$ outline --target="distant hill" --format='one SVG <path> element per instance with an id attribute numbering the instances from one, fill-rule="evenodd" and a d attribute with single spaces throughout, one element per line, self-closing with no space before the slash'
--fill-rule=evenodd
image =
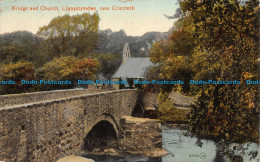
<path id="1" fill-rule="evenodd" d="M 10 33 L 0 34 L 0 64 L 4 63 L 17 62 L 23 60 L 34 62 L 38 67 L 49 61 L 54 57 L 55 57 L 56 52 L 49 48 L 53 46 L 49 42 L 45 42 L 44 39 L 40 38 L 36 35 L 30 32 L 26 31 L 17 31 Z M 110 29 L 99 31 L 99 35 L 98 44 L 92 52 L 93 54 L 98 53 L 122 54 L 123 48 L 126 42 L 128 43 L 130 48 L 131 54 L 134 57 L 143 57 L 148 55 L 148 50 L 152 47 L 153 43 L 162 39 L 166 39 L 173 29 L 171 29 L 167 32 L 148 32 L 141 36 L 127 36 L 124 30 L 114 32 Z"/>
<path id="2" fill-rule="evenodd" d="M 1 35 L 0 36 L 1 43 L 6 43 L 4 42 L 13 43 L 27 43 L 33 41 L 38 37 L 32 33 L 28 31 L 17 31 L 15 32 L 9 33 L 5 33 Z"/>

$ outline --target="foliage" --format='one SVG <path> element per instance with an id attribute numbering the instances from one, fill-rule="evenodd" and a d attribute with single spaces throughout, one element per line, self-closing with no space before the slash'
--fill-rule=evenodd
<path id="1" fill-rule="evenodd" d="M 194 54 L 194 58 L 204 53 L 205 57 L 210 59 L 200 65 L 202 70 L 212 71 L 216 80 L 240 80 L 242 84 L 234 85 L 216 85 L 204 86 L 200 94 L 198 102 L 192 107 L 192 111 L 190 115 L 190 123 L 192 126 L 192 131 L 202 135 L 209 135 L 224 139 L 231 141 L 241 142 L 250 141 L 258 141 L 258 131 L 259 125 L 258 118 L 259 98 L 258 85 L 246 85 L 246 79 L 249 75 L 253 81 L 258 79 L 257 65 L 256 61 L 258 57 L 259 47 L 258 48 L 259 38 L 259 9 L 258 2 L 253 0 L 248 1 L 244 6 L 241 6 L 238 1 L 225 0 L 227 1 L 218 0 L 220 1 L 202 1 L 198 2 L 190 1 L 186 2 L 191 4 L 187 9 L 191 14 L 194 19 L 196 40 L 198 45 L 198 52 Z M 195 75 L 198 77 L 201 73 Z"/>
<path id="2" fill-rule="evenodd" d="M 198 134 L 202 135 L 206 135 L 213 136 L 223 139 L 236 142 L 242 142 L 252 141 L 257 142 L 258 138 L 258 126 L 259 128 L 258 120 L 257 99 L 255 96 L 257 92 L 257 88 L 253 93 L 251 89 L 242 85 L 220 85 L 216 86 L 212 86 L 205 90 L 201 91 L 198 102 L 192 106 L 191 110 L 191 114 L 189 116 L 189 121 L 191 125 L 192 131 Z"/>
<path id="3" fill-rule="evenodd" d="M 72 74 L 74 80 L 94 80 L 96 79 L 96 75 L 99 70 L 100 66 L 98 61 L 95 59 L 85 59 L 87 58 L 79 60 L 75 68 L 73 69 Z"/>
<path id="4" fill-rule="evenodd" d="M 124 30 L 122 30 L 115 32 L 109 29 L 102 31 L 98 31 L 99 16 L 96 12 L 92 15 L 85 13 L 86 14 L 71 16 L 67 15 L 54 18 L 50 21 L 48 25 L 41 27 L 36 35 L 26 31 L 18 31 L 10 33 L 0 34 L 0 65 L 12 63 L 14 64 L 20 61 L 27 61 L 33 64 L 36 70 L 37 76 L 36 80 L 71 80 L 74 82 L 70 85 L 64 86 L 43 85 L 33 86 L 34 88 L 27 89 L 26 91 L 41 90 L 48 90 L 60 88 L 71 88 L 75 86 L 75 80 L 79 78 L 86 79 L 93 79 L 97 73 L 99 73 L 106 78 L 110 79 L 121 63 L 121 54 L 125 43 L 129 43 L 130 45 L 132 56 L 147 56 L 146 54 L 152 43 L 157 40 L 167 37 L 167 32 L 163 33 L 157 32 L 150 32 L 146 33 L 142 36 L 135 37 L 131 36 L 127 36 Z M 87 56 L 93 60 L 94 64 L 92 67 L 87 60 L 83 58 Z M 64 60 L 65 56 L 75 56 L 76 58 L 72 57 L 72 60 Z M 19 93 L 21 91 L 17 89 L 11 91 Z M 77 63 L 73 63 L 75 58 Z M 63 67 L 63 65 L 68 65 L 68 67 Z M 77 60 L 81 57 L 82 61 Z M 71 67 L 76 65 L 75 69 Z M 7 93 L 12 93 L 8 91 Z"/>
<path id="5" fill-rule="evenodd" d="M 82 80 L 95 79 L 97 73 L 99 69 L 99 63 L 97 60 L 93 59 L 87 59 L 87 58 L 79 60 L 79 59 L 73 56 L 68 56 L 66 57 L 62 57 L 56 58 L 44 65 L 40 72 L 38 73 L 42 75 L 38 77 L 40 78 L 44 78 L 44 80 L 52 81 L 67 81 L 65 80 L 71 81 L 71 84 L 57 85 L 49 85 L 44 88 L 43 87 L 40 89 L 55 89 L 68 88 L 72 88 L 76 86 L 77 84 L 77 80 Z"/>
<path id="6" fill-rule="evenodd" d="M 147 80 L 162 80 L 162 78 L 160 74 L 162 73 L 160 73 L 161 69 L 161 66 L 164 64 L 159 64 L 159 63 L 153 66 L 148 67 L 145 71 L 145 74 L 144 75 Z"/>
<path id="7" fill-rule="evenodd" d="M 208 135 L 230 141 L 242 142 L 251 141 L 258 142 L 259 114 L 259 90 L 258 92 L 259 85 L 247 85 L 245 80 L 259 80 L 258 62 L 257 62 L 259 50 L 259 1 L 255 0 L 248 0 L 245 5 L 241 5 L 238 0 L 225 0 L 207 1 L 186 0 L 180 2 L 181 9 L 180 18 L 175 24 L 177 30 L 173 31 L 168 40 L 155 43 L 150 52 L 152 62 L 159 64 L 157 71 L 157 78 L 169 79 L 194 80 L 236 81 L 240 81 L 240 84 L 233 85 L 229 84 L 194 85 L 190 87 L 182 87 L 183 92 L 199 92 L 199 97 L 197 103 L 192 106 L 189 121 L 192 131 L 200 135 Z M 164 87 L 161 92 L 169 91 Z M 189 82 L 184 83 L 189 85 Z"/>
<path id="8" fill-rule="evenodd" d="M 186 27 L 181 29 L 174 30 L 170 35 L 168 40 L 162 40 L 155 43 L 149 52 L 151 61 L 159 66 L 157 74 L 159 75 L 155 78 L 162 80 L 182 80 L 187 83 L 191 79 L 193 74 L 193 70 L 191 64 L 192 59 L 192 55 L 195 45 L 194 39 L 191 33 L 190 28 Z M 184 92 L 188 92 L 190 88 L 189 84 L 184 84 L 180 86 Z M 171 87 L 168 85 L 160 85 L 166 91 L 171 91 Z M 155 70 L 154 67 L 149 70 Z M 155 73 L 152 71 L 150 71 L 150 73 Z M 149 77 L 149 71 L 147 75 Z"/>
<path id="9" fill-rule="evenodd" d="M 84 13 L 81 15 L 77 15 L 71 16 L 67 15 L 59 17 L 52 19 L 48 25 L 40 28 L 38 32 L 39 36 L 44 38 L 51 43 L 53 50 L 60 56 L 77 56 L 81 55 L 84 56 L 87 54 L 96 46 L 97 42 L 98 35 L 99 17 L 97 13 L 95 13 L 92 15 L 88 13 Z"/>
<path id="10" fill-rule="evenodd" d="M 174 103 L 169 98 L 167 93 L 162 93 L 162 92 L 158 94 L 159 106 L 159 117 L 162 122 L 187 122 L 187 116 L 186 118 L 187 111 L 183 110 L 179 110 L 174 107 Z"/>
<path id="11" fill-rule="evenodd" d="M 93 58 L 95 58 L 99 61 L 100 65 L 100 69 L 99 73 L 101 73 L 105 78 L 110 79 L 111 79 L 112 76 L 116 71 L 119 67 L 121 65 L 122 61 L 121 55 L 116 54 L 104 53 L 93 54 Z"/>
<path id="12" fill-rule="evenodd" d="M 64 57 L 56 58 L 49 62 L 43 66 L 43 69 L 45 73 L 44 78 L 46 80 L 71 80 L 72 78 L 72 71 L 76 68 L 78 60 L 78 59 L 72 56 L 67 56 L 69 57 Z"/>
<path id="13" fill-rule="evenodd" d="M 33 63 L 37 66 L 39 66 L 43 65 L 46 61 L 46 55 L 42 55 L 39 45 L 39 44 L 44 41 L 31 33 L 26 31 L 17 31 L 12 33 L 8 33 L 0 35 L 0 64 L 4 64 L 15 63 L 21 61 L 28 61 Z"/>
<path id="14" fill-rule="evenodd" d="M 35 79 L 35 72 L 33 64 L 28 62 L 18 62 L 16 63 L 12 63 L 3 65 L 0 70 L 0 79 L 2 82 L 5 81 L 13 81 L 16 83 L 14 84 L 1 84 L 1 94 L 17 93 L 28 92 L 33 90 L 33 85 L 27 84 L 22 84 L 22 82 L 21 80 L 29 81 Z"/>
<path id="15" fill-rule="evenodd" d="M 131 54 L 131 56 L 136 57 L 147 57 L 147 54 L 153 43 L 161 39 L 166 39 L 170 31 L 166 32 L 148 32 L 141 36 L 127 36 L 124 30 L 116 31 L 113 32 L 111 29 L 107 29 L 100 32 L 98 38 L 98 43 L 96 48 L 95 48 L 93 53 L 104 53 L 104 54 L 108 53 L 117 54 L 121 54 L 123 50 L 125 43 L 128 43 L 130 48 Z"/>

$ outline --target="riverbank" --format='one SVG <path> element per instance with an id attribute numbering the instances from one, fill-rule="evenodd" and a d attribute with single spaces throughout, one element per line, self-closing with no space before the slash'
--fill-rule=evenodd
<path id="1" fill-rule="evenodd" d="M 236 143 L 228 144 L 221 142 L 217 143 L 212 140 L 208 139 L 200 138 L 195 135 L 191 136 L 187 135 L 187 124 L 177 124 L 167 123 L 162 125 L 162 133 L 163 149 L 167 150 L 168 154 L 157 157 L 151 157 L 147 155 L 129 154 L 124 153 L 120 152 L 116 155 L 109 154 L 109 150 L 113 153 L 112 149 L 100 150 L 102 152 L 99 155 L 95 154 L 90 154 L 84 153 L 78 155 L 84 157 L 83 159 L 76 157 L 77 159 L 82 161 L 83 162 L 87 162 L 86 159 L 92 159 L 96 162 L 131 162 L 135 161 L 150 162 L 170 162 L 168 161 L 181 162 L 185 161 L 194 162 L 200 161 L 205 162 L 210 161 L 225 162 L 229 162 L 233 160 L 237 159 L 241 160 L 245 162 L 258 162 L 259 155 L 257 154 L 259 145 L 255 143 L 235 144 Z M 75 156 L 70 157 L 68 162 L 75 160 Z M 57 161 L 60 162 L 66 162 L 68 161 Z M 79 161 L 74 162 L 82 162 Z"/>

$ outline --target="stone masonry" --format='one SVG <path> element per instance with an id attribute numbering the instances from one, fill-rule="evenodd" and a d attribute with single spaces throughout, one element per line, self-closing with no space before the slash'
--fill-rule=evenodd
<path id="1" fill-rule="evenodd" d="M 83 95 L 87 94 L 91 94 L 103 92 L 106 90 L 98 90 L 80 89 L 69 89 L 67 90 L 59 90 L 45 91 L 28 93 L 18 94 L 0 95 L 0 108 L 3 107 L 9 106 L 18 105 L 35 102 L 51 100 L 62 98 L 70 97 L 75 96 Z"/>
<path id="2" fill-rule="evenodd" d="M 117 133 L 119 129 L 118 123 L 121 117 L 129 115 L 130 116 L 138 99 L 138 90 L 121 90 L 119 91 L 104 92 L 97 94 L 86 94 L 58 99 L 43 101 L 34 101 L 26 104 L 13 106 L 6 106 L 0 109 L 0 161 L 12 162 L 15 161 L 44 161 L 42 162 L 54 161 L 66 156 L 74 154 L 80 150 L 83 144 L 83 140 L 94 125 L 103 120 L 109 121 L 113 126 Z M 125 131 L 127 137 L 130 137 L 135 140 L 141 133 L 135 132 Z M 152 134 L 157 138 L 152 138 L 149 135 L 150 140 L 156 140 L 161 136 L 158 134 Z M 143 127 L 148 134 L 154 133 L 149 131 L 149 125 Z M 124 124 L 124 129 L 128 130 L 128 121 Z M 155 141 L 152 145 L 157 146 L 161 145 L 159 140 L 157 144 Z M 160 129 L 159 124 L 157 124 L 153 127 Z M 148 140 L 148 136 L 143 135 L 142 138 L 146 138 Z M 151 145 L 147 145 L 147 147 L 154 147 Z M 138 124 L 135 125 L 138 131 Z"/>
<path id="3" fill-rule="evenodd" d="M 125 116 L 120 119 L 121 132 L 120 130 L 119 137 L 119 149 L 126 152 L 140 154 L 146 154 L 147 151 L 151 151 L 157 149 L 161 149 L 162 147 L 162 135 L 161 124 L 159 120 L 144 118 L 140 118 L 128 116 Z"/>

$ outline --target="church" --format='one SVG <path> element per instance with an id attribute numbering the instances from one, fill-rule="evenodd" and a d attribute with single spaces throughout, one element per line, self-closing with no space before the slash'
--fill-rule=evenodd
<path id="1" fill-rule="evenodd" d="M 112 86 L 116 89 L 129 88 L 134 88 L 135 86 L 133 82 L 135 80 L 140 80 L 144 79 L 144 76 L 146 69 L 153 65 L 154 65 L 150 60 L 150 58 L 148 57 L 131 57 L 131 55 L 128 43 L 126 43 L 123 50 L 122 64 L 121 65 L 115 73 L 112 78 L 113 78 L 113 81 L 118 81 L 122 80 L 127 81 L 128 84 L 120 85 L 114 85 Z"/>

